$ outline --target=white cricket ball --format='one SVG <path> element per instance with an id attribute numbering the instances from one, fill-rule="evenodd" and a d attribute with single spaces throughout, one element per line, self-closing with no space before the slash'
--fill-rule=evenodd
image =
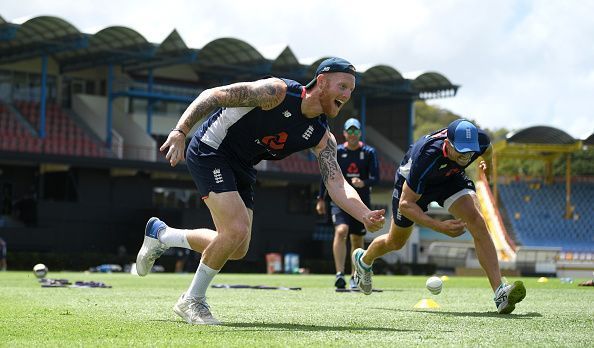
<path id="1" fill-rule="evenodd" d="M 48 267 L 43 264 L 39 263 L 41 264 L 37 264 L 33 267 L 33 271 L 35 275 L 37 278 L 41 278 L 45 277 L 48 272 Z"/>
<path id="2" fill-rule="evenodd" d="M 426 288 L 434 295 L 438 295 L 441 291 L 443 286 L 443 282 L 440 278 L 436 276 L 431 276 L 433 277 L 428 278 L 426 282 Z"/>

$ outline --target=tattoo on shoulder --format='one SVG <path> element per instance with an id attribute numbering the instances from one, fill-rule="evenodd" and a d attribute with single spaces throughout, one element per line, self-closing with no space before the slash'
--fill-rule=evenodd
<path id="1" fill-rule="evenodd" d="M 221 104 L 228 107 L 259 106 L 265 109 L 271 108 L 277 105 L 283 97 L 282 89 L 277 83 L 266 81 L 266 82 L 254 84 L 248 83 L 241 83 L 235 84 L 223 89 L 226 94 L 224 99 Z"/>
<path id="2" fill-rule="evenodd" d="M 280 103 L 284 97 L 283 90 L 278 84 L 273 82 L 270 82 L 263 85 L 261 89 L 263 94 L 261 107 L 264 109 L 272 109 Z"/>
<path id="3" fill-rule="evenodd" d="M 336 176 L 340 173 L 340 169 L 336 157 L 337 151 L 337 147 L 336 143 L 332 138 L 328 138 L 327 143 L 325 148 L 320 151 L 318 159 L 320 170 L 321 175 L 324 182 L 326 184 L 331 180 L 335 179 Z"/>

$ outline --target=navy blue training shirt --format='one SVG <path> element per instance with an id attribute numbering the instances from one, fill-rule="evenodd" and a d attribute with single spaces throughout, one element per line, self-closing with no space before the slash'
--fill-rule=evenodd
<path id="1" fill-rule="evenodd" d="M 351 178 L 356 177 L 360 178 L 366 185 L 361 188 L 355 188 L 363 202 L 370 203 L 370 188 L 379 181 L 379 174 L 378 163 L 375 149 L 372 147 L 360 142 L 360 147 L 355 150 L 349 150 L 346 143 L 338 145 L 337 150 L 337 160 L 343 174 L 349 184 L 351 184 Z M 324 197 L 326 192 L 325 184 L 321 180 L 319 197 Z"/>
<path id="2" fill-rule="evenodd" d="M 317 146 L 328 129 L 326 116 L 322 115 L 312 118 L 308 118 L 302 114 L 301 107 L 302 99 L 305 95 L 305 87 L 294 80 L 282 79 L 287 85 L 287 91 L 284 100 L 276 107 L 270 110 L 263 110 L 258 107 L 244 107 L 222 108 L 215 111 L 201 126 L 194 136 L 203 143 L 235 160 L 247 165 L 253 166 L 262 160 L 279 160 L 293 153 Z"/>
<path id="3" fill-rule="evenodd" d="M 396 180 L 400 177 L 405 179 L 409 187 L 417 194 L 423 194 L 424 190 L 427 185 L 436 185 L 444 183 L 448 181 L 452 175 L 458 175 L 464 172 L 465 168 L 467 167 L 486 151 L 490 144 L 490 137 L 482 130 L 478 129 L 478 136 L 480 151 L 475 153 L 467 165 L 461 166 L 457 163 L 447 158 L 444 141 L 447 137 L 447 128 L 445 128 L 425 136 L 420 139 L 409 148 L 397 171 Z"/>

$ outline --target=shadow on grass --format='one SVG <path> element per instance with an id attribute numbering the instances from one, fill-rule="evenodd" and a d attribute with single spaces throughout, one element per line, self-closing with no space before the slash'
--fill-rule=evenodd
<path id="1" fill-rule="evenodd" d="M 391 311 L 406 312 L 415 312 L 426 313 L 443 316 L 466 317 L 483 317 L 487 318 L 490 317 L 494 318 L 515 319 L 525 319 L 542 317 L 541 313 L 533 312 L 517 314 L 500 314 L 493 311 L 483 312 L 452 312 L 436 310 L 424 310 L 414 309 L 408 310 L 388 308 L 380 308 L 376 307 L 371 309 Z"/>
<path id="2" fill-rule="evenodd" d="M 244 323 L 246 322 L 240 323 L 224 322 L 220 325 L 208 327 L 212 327 L 222 328 L 226 327 L 240 329 L 246 328 L 240 331 L 304 331 L 308 332 L 323 331 L 371 331 L 394 332 L 419 332 L 419 330 L 398 329 L 386 327 L 360 327 L 338 326 L 310 325 L 285 323 Z M 186 322 L 180 319 L 156 319 L 150 321 L 157 322 L 162 322 L 187 324 Z"/>
<path id="3" fill-rule="evenodd" d="M 357 331 L 370 331 L 393 332 L 418 332 L 419 330 L 398 329 L 386 327 L 360 327 L 338 326 L 311 325 L 284 323 L 222 323 L 223 327 L 244 328 L 248 329 L 240 331 L 260 331 L 264 330 L 281 331 L 292 331 L 290 332 L 299 331 L 311 332 L 320 331 L 336 331 L 340 332 L 344 331 L 348 332 Z"/>

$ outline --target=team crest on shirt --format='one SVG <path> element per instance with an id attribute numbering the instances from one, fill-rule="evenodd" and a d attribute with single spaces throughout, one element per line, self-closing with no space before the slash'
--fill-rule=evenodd
<path id="1" fill-rule="evenodd" d="M 223 178 L 221 172 L 222 171 L 218 168 L 216 168 L 211 172 L 213 172 L 214 180 L 215 178 L 215 183 L 221 183 L 223 182 Z"/>
<path id="2" fill-rule="evenodd" d="M 283 111 L 282 113 L 285 118 L 287 118 L 293 115 L 287 110 Z"/>

